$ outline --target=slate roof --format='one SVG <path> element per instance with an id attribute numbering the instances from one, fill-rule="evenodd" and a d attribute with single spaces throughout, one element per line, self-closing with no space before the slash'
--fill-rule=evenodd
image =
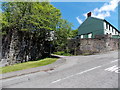
<path id="1" fill-rule="evenodd" d="M 98 18 L 92 17 L 93 18 L 99 20 L 101 20 L 107 23 L 113 27 L 114 29 L 120 33 L 120 31 L 116 28 L 110 23 L 107 21 L 108 20 Z"/>

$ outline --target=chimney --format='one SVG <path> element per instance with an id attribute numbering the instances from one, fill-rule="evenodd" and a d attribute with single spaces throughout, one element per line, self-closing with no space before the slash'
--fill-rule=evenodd
<path id="1" fill-rule="evenodd" d="M 92 14 L 90 11 L 88 14 L 87 12 L 87 17 L 91 17 L 91 13 Z"/>

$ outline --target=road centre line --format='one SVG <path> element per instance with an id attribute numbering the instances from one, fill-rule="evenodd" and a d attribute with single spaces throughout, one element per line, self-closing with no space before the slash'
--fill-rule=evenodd
<path id="1" fill-rule="evenodd" d="M 88 72 L 101 67 L 102 66 L 98 66 L 93 68 L 80 72 L 73 75 L 68 76 L 64 78 L 53 81 L 52 84 L 55 83 L 59 82 L 59 81 L 67 79 L 77 75 L 80 75 Z"/>
<path id="2" fill-rule="evenodd" d="M 82 74 L 93 70 L 101 67 L 102 66 L 98 66 L 93 68 L 80 72 L 81 73 L 77 73 L 73 75 L 68 76 L 64 78 L 56 80 L 51 83 L 53 83 L 60 82 L 58 81 L 64 80 L 77 75 L 81 75 Z M 103 66 L 107 65 L 111 63 L 117 62 L 119 60 L 117 59 L 115 60 L 114 60 L 107 64 L 101 65 Z"/>

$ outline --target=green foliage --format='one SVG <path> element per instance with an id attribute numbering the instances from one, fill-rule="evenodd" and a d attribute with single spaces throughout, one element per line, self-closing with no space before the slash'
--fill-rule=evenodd
<path id="1" fill-rule="evenodd" d="M 72 30 L 70 34 L 70 37 L 73 38 L 77 36 L 78 34 L 78 29 L 74 30 Z"/>
<path id="2" fill-rule="evenodd" d="M 57 50 L 62 48 L 66 48 L 65 47 L 67 43 L 68 38 L 70 38 L 71 30 L 72 30 L 71 27 L 73 26 L 72 23 L 71 23 L 66 20 L 61 19 L 57 25 L 56 34 L 57 39 L 54 41 L 54 42 L 56 49 Z"/>
<path id="3" fill-rule="evenodd" d="M 54 52 L 54 54 L 58 55 L 69 56 L 73 55 L 64 51 L 57 51 L 59 52 Z"/>
<path id="4" fill-rule="evenodd" d="M 2 25 L 3 31 L 7 31 L 9 29 L 5 29 L 8 28 L 14 30 L 28 31 L 29 32 L 35 33 L 35 36 L 48 37 L 50 30 L 55 31 L 56 33 L 57 40 L 56 44 L 58 45 L 62 45 L 65 44 L 66 40 L 71 36 L 74 36 L 70 34 L 72 24 L 67 21 L 68 20 L 61 19 L 61 14 L 60 10 L 56 8 L 48 2 L 16 2 L 7 2 L 2 4 L 2 12 L 3 10 L 2 17 Z"/>
<path id="5" fill-rule="evenodd" d="M 42 45 L 44 45 L 42 49 L 45 51 L 45 46 L 44 48 L 46 41 L 50 36 L 50 30 L 55 31 L 55 35 L 56 39 L 52 42 L 51 42 L 55 48 L 56 50 L 66 48 L 67 41 L 68 39 L 73 37 L 76 35 L 77 31 L 72 31 L 71 27 L 73 26 L 71 23 L 66 20 L 62 19 L 61 18 L 61 14 L 60 10 L 56 8 L 48 2 L 6 2 L 2 4 L 2 12 L 3 10 L 2 17 L 2 31 L 7 33 L 12 33 L 15 31 L 22 31 L 23 35 L 23 37 L 27 37 L 23 40 L 27 39 L 31 40 L 31 43 L 35 42 L 34 43 L 35 46 L 37 42 L 38 43 L 37 46 L 38 47 L 40 47 L 40 43 Z M 41 51 L 40 48 L 38 48 L 37 52 L 38 51 Z M 48 43 L 47 45 L 49 46 Z M 49 48 L 48 46 L 47 48 Z M 24 32 L 26 33 L 23 33 Z M 27 43 L 27 40 L 26 41 Z"/>
<path id="6" fill-rule="evenodd" d="M 2 10 L 4 11 L 3 14 L 3 20 L 2 24 L 3 28 L 5 27 L 14 28 L 14 30 L 16 30 L 15 27 L 16 28 L 23 31 L 28 31 L 34 33 L 38 32 L 37 33 L 38 35 L 42 35 L 39 33 L 43 32 L 43 30 L 47 32 L 47 30 L 55 30 L 56 26 L 58 22 L 61 17 L 61 14 L 59 9 L 57 9 L 49 3 L 47 2 L 33 2 L 35 3 L 31 2 L 9 2 L 7 3 L 3 3 L 2 6 Z"/>
<path id="7" fill-rule="evenodd" d="M 4 73 L 16 71 L 27 69 L 41 66 L 47 65 L 52 63 L 56 61 L 58 59 L 56 58 L 44 58 L 46 59 L 35 61 L 33 61 L 22 63 L 9 66 L 7 66 L 0 69 L 2 69 L 2 73 Z"/>

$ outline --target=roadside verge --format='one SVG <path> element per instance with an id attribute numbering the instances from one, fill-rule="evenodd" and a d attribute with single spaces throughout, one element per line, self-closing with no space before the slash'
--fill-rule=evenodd
<path id="1" fill-rule="evenodd" d="M 53 70 L 57 67 L 63 64 L 64 64 L 65 60 L 66 61 L 63 57 L 58 56 L 56 57 L 60 57 L 57 61 L 51 64 L 43 66 L 32 68 L 27 69 L 13 72 L 5 73 L 0 75 L 0 77 L 1 75 L 0 80 L 5 79 L 6 79 L 10 78 L 24 75 L 28 74 L 37 73 L 35 72 L 40 72 L 44 71 L 44 72 Z"/>

